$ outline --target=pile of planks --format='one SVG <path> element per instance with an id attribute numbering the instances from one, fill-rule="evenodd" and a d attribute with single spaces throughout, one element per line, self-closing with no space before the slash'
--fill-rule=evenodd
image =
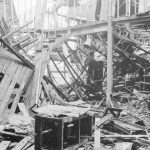
<path id="1" fill-rule="evenodd" d="M 2 89 L 0 93 L 0 108 L 1 108 L 0 112 L 1 114 L 6 111 L 9 110 L 10 113 L 14 113 L 16 110 L 17 104 L 21 99 L 22 97 L 22 102 L 24 98 L 23 97 L 25 91 L 29 84 L 31 78 L 33 74 L 33 70 L 25 65 L 24 64 L 23 62 L 22 62 L 12 54 L 4 49 L 5 48 L 0 48 L 0 71 L 1 75 L 0 88 Z"/>
<path id="2" fill-rule="evenodd" d="M 34 119 L 30 117 L 29 116 L 26 112 L 24 115 L 9 115 L 4 117 L 7 117 L 7 122 L 5 119 L 5 123 L 3 120 L 3 125 L 0 125 L 0 144 L 1 150 L 5 150 L 9 149 L 16 150 L 34 150 Z"/>

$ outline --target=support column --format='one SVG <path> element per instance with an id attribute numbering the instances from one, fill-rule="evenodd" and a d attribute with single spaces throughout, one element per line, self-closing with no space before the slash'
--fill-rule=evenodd
<path id="1" fill-rule="evenodd" d="M 3 0 L 3 10 L 4 12 L 3 13 L 5 21 L 6 19 L 6 0 Z"/>
<path id="2" fill-rule="evenodd" d="M 106 92 L 107 96 L 106 103 L 108 106 L 112 106 L 111 97 L 113 85 L 113 37 L 112 26 L 111 11 L 112 9 L 111 8 L 112 4 L 111 6 L 111 0 L 107 0 L 109 1 L 109 14 L 108 18 L 109 16 L 108 21 L 108 32 L 107 36 L 108 39 L 107 43 L 108 41 L 107 45 L 108 43 L 107 56 L 107 94 Z"/>

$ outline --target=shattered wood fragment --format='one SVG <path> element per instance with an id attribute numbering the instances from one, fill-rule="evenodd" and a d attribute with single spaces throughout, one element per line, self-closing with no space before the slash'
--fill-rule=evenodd
<path id="1" fill-rule="evenodd" d="M 28 85 L 31 77 L 32 77 L 33 71 L 33 70 L 25 68 L 24 67 L 25 70 L 23 71 L 25 71 L 23 75 L 22 75 L 22 79 L 20 83 L 20 86 L 17 92 L 16 97 L 15 97 L 13 102 L 11 108 L 10 112 L 15 112 L 17 105 L 18 101 L 19 103 L 21 93 L 23 92 L 26 87 L 27 85 L 28 87 L 27 83 Z M 22 71 L 21 75 L 22 73 L 23 73 Z"/>
<path id="2" fill-rule="evenodd" d="M 30 138 L 32 137 L 28 136 L 26 137 L 19 142 L 12 150 L 19 150 L 23 149 L 26 145 L 27 143 L 28 145 L 28 142 L 32 139 Z"/>
<path id="3" fill-rule="evenodd" d="M 118 134 L 115 134 L 111 135 L 101 135 L 101 137 L 110 138 L 124 138 L 135 139 L 144 138 L 148 138 L 148 136 L 146 135 L 124 135 Z"/>
<path id="4" fill-rule="evenodd" d="M 117 150 L 131 150 L 132 148 L 133 143 L 123 142 L 125 143 L 116 143 L 115 148 Z"/>
<path id="5" fill-rule="evenodd" d="M 76 90 L 72 85 L 70 85 L 61 72 L 58 68 L 56 64 L 55 63 L 51 57 L 51 59 L 55 67 L 60 74 L 61 76 L 70 88 L 74 90 L 75 92 L 80 98 L 81 99 L 80 95 L 79 94 Z"/>
<path id="6" fill-rule="evenodd" d="M 34 145 L 32 146 L 26 150 L 35 150 L 35 146 Z"/>
<path id="7" fill-rule="evenodd" d="M 17 134 L 10 132 L 4 131 L 0 131 L 0 134 L 10 136 L 19 137 L 23 138 L 21 137 L 25 137 L 25 135 Z"/>
<path id="8" fill-rule="evenodd" d="M 112 114 L 109 114 L 107 115 L 102 118 L 99 119 L 101 120 L 97 122 L 96 125 L 96 126 L 100 127 L 99 126 L 103 124 L 107 121 L 111 120 L 113 118 Z"/>
<path id="9" fill-rule="evenodd" d="M 28 142 L 26 145 L 27 146 L 24 146 L 22 150 L 31 150 L 29 149 L 34 150 L 33 147 L 34 149 L 34 138 L 29 141 Z"/>
<path id="10" fill-rule="evenodd" d="M 7 89 L 8 90 L 4 98 L 3 97 L 3 102 L 1 103 L 0 110 L 0 114 L 5 111 L 7 106 L 10 99 L 10 97 L 12 93 L 12 92 L 14 89 L 16 83 L 21 72 L 23 68 L 23 66 L 21 65 L 19 65 L 16 72 L 14 73 L 16 74 L 11 74 L 14 76 L 10 78 L 12 78 L 13 78 L 12 82 L 11 83 Z M 8 81 L 9 79 L 9 78 L 7 79 Z"/>
<path id="11" fill-rule="evenodd" d="M 40 92 L 39 94 L 40 88 L 41 80 L 43 76 L 44 72 L 42 72 L 42 63 L 46 57 L 47 51 L 45 50 L 44 49 L 42 53 L 38 52 L 35 59 L 35 69 L 33 81 L 32 93 L 31 97 L 32 95 L 32 99 L 30 100 L 34 101 L 34 103 L 38 105 L 39 101 L 39 96 Z"/>
<path id="12" fill-rule="evenodd" d="M 33 69 L 34 69 L 34 65 L 26 59 L 12 47 L 8 44 L 1 38 L 0 39 L 0 40 L 9 50 L 21 60 L 29 67 Z"/>
<path id="13" fill-rule="evenodd" d="M 46 76 L 43 76 L 43 79 L 48 83 L 52 85 L 53 87 L 58 93 L 60 95 L 68 102 L 69 102 L 69 100 L 65 95 L 65 94 L 60 91 L 59 88 L 56 87 L 54 83 L 49 80 Z"/>
<path id="14" fill-rule="evenodd" d="M 52 98 L 50 97 L 48 89 L 49 89 L 47 83 L 46 84 L 45 80 L 42 79 L 42 85 L 45 93 L 50 103 L 51 101 L 52 103 Z"/>
<path id="15" fill-rule="evenodd" d="M 2 141 L 0 144 L 0 150 L 7 150 L 8 146 L 10 145 L 11 141 Z"/>
<path id="16" fill-rule="evenodd" d="M 24 103 L 18 103 L 18 106 L 20 110 L 23 114 L 25 116 L 29 117 L 29 112 L 28 112 L 26 107 Z"/>

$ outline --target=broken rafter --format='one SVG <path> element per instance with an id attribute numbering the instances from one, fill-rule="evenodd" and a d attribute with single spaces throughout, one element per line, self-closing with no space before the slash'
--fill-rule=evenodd
<path id="1" fill-rule="evenodd" d="M 60 70 L 58 68 L 53 59 L 51 57 L 51 60 L 53 63 L 55 67 L 61 76 L 70 88 L 75 91 L 75 92 L 80 98 L 81 99 L 80 95 L 79 94 L 75 89 L 75 88 L 72 87 L 74 86 L 71 86 L 62 74 Z"/>
<path id="2" fill-rule="evenodd" d="M 13 48 L 8 44 L 6 43 L 4 39 L 0 37 L 0 42 L 2 42 L 13 54 L 23 62 L 29 67 L 33 69 L 34 69 L 34 65 L 23 57 L 23 56 L 14 50 L 14 48 Z"/>
<path id="3" fill-rule="evenodd" d="M 97 86 L 94 80 L 91 75 L 90 75 L 86 69 L 86 67 L 82 65 L 81 61 L 80 60 L 76 54 L 75 52 L 74 54 L 75 58 L 77 61 L 81 66 L 83 70 L 83 73 L 85 71 L 92 82 L 95 83 L 96 88 Z M 68 45 L 69 44 L 65 42 L 66 46 L 71 50 L 72 50 L 70 46 Z"/>
<path id="4" fill-rule="evenodd" d="M 137 42 L 124 37 L 123 36 L 118 34 L 114 32 L 114 34 L 116 37 L 121 39 L 129 43 L 134 46 L 140 50 L 141 50 L 147 54 L 150 54 L 150 52 L 149 52 L 145 50 L 139 46 L 137 45 L 141 45 L 141 44 Z"/>
<path id="5" fill-rule="evenodd" d="M 48 83 L 52 85 L 53 87 L 58 93 L 60 95 L 68 102 L 69 102 L 69 99 L 57 88 L 53 82 L 49 80 L 46 76 L 43 76 L 43 79 Z"/>
<path id="6" fill-rule="evenodd" d="M 56 47 L 56 49 L 59 55 L 64 62 L 68 70 L 74 79 L 75 81 L 76 79 L 73 74 L 71 70 L 72 69 L 74 73 L 75 73 L 77 77 L 83 84 L 84 86 L 84 83 L 80 77 L 69 63 L 62 55 Z M 71 69 L 70 70 L 70 68 L 71 68 Z"/>

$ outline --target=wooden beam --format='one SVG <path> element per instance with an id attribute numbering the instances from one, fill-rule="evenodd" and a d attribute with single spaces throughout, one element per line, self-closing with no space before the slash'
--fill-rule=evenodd
<path id="1" fill-rule="evenodd" d="M 2 141 L 0 144 L 0 149 L 3 150 L 7 150 L 8 146 L 10 145 L 11 141 Z"/>
<path id="2" fill-rule="evenodd" d="M 23 62 L 29 67 L 33 69 L 34 69 L 34 65 L 26 59 L 12 47 L 8 44 L 6 43 L 4 39 L 0 37 L 0 42 L 2 42 L 9 50 L 10 51 L 18 58 Z"/>
<path id="3" fill-rule="evenodd" d="M 24 146 L 32 139 L 30 138 L 32 137 L 28 136 L 26 137 L 19 142 L 12 150 L 22 150 L 20 149 L 24 148 Z"/>
<path id="4" fill-rule="evenodd" d="M 79 25 L 72 27 L 63 28 L 54 30 L 43 30 L 44 34 L 48 35 L 48 32 L 50 36 L 58 35 L 62 35 L 69 34 L 73 36 L 77 36 L 79 35 L 95 33 L 105 31 L 107 31 L 108 18 L 107 20 L 94 22 L 92 23 L 90 23 Z M 145 15 L 147 16 L 138 16 L 124 17 L 116 18 L 112 18 L 112 23 L 115 24 L 119 24 L 128 23 L 137 24 L 146 23 L 150 21 L 150 15 Z M 41 30 L 38 30 L 38 32 L 41 32 Z"/>
<path id="5" fill-rule="evenodd" d="M 108 39 L 107 43 L 108 41 L 107 46 L 108 44 L 107 55 L 107 90 L 106 97 L 107 95 L 106 100 L 106 105 L 110 106 L 111 105 L 112 107 L 111 97 L 113 86 L 113 33 L 112 26 L 111 11 L 111 1 L 109 1 L 109 12 L 108 27 L 108 32 L 107 37 Z"/>

